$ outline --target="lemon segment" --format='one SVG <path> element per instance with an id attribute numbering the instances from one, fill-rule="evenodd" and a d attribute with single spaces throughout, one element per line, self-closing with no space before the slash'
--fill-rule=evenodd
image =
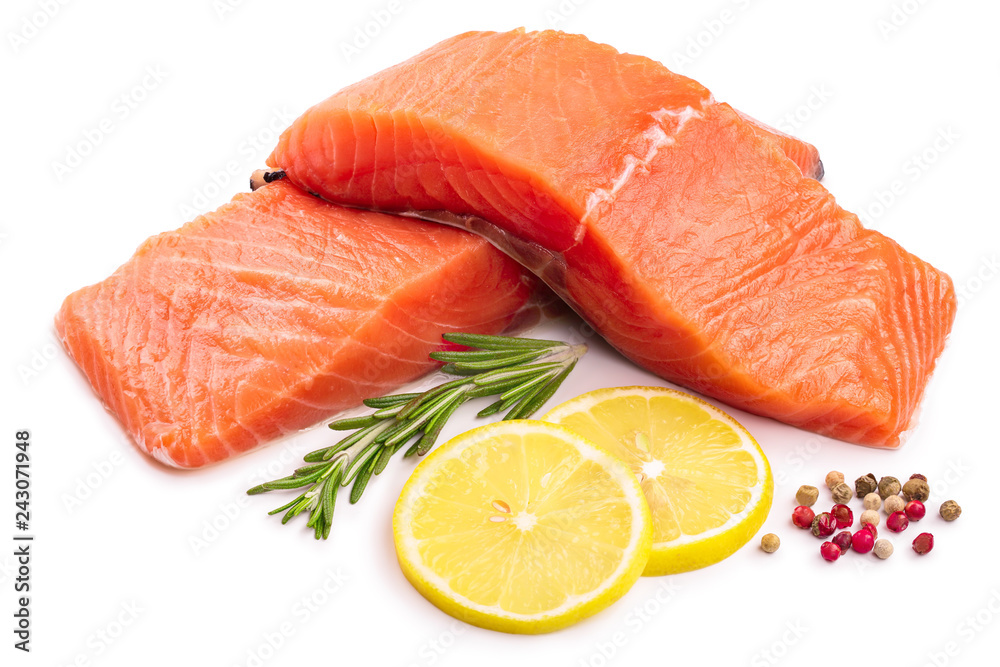
<path id="1" fill-rule="evenodd" d="M 623 595 L 640 576 L 648 560 L 652 534 L 650 514 L 637 479 L 625 464 L 566 428 L 538 421 L 501 421 L 462 434 L 436 449 L 418 466 L 403 489 L 393 515 L 394 542 L 403 574 L 423 596 L 450 615 L 484 628 L 517 633 L 540 633 L 558 629 L 599 611 Z"/>
<path id="2" fill-rule="evenodd" d="M 653 519 L 653 548 L 644 575 L 651 576 L 689 571 L 721 561 L 749 541 L 763 523 L 770 508 L 773 492 L 773 479 L 767 459 L 752 436 L 731 416 L 702 400 L 679 391 L 658 387 L 626 387 L 595 390 L 553 408 L 543 419 L 571 429 L 623 460 L 638 477 Z"/>

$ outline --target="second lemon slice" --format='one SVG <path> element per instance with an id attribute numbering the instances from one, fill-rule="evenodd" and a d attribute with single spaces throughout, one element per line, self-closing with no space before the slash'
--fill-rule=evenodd
<path id="1" fill-rule="evenodd" d="M 773 494 L 773 479 L 768 462 L 754 438 L 732 417 L 706 402 L 682 392 L 660 387 L 624 387 L 591 391 L 558 406 L 541 419 L 567 427 L 622 459 L 636 474 L 649 505 L 653 522 L 653 552 L 643 574 L 649 576 L 689 571 L 718 562 L 735 552 L 755 534 L 768 514 Z"/>

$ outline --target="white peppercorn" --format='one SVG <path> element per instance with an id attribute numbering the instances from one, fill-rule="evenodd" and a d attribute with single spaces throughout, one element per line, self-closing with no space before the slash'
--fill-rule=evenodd
<path id="1" fill-rule="evenodd" d="M 878 539 L 875 543 L 873 551 L 876 556 L 881 559 L 885 559 L 892 555 L 893 551 L 893 544 L 884 538 L 882 539 Z"/>
<path id="2" fill-rule="evenodd" d="M 872 509 L 868 509 L 861 513 L 860 522 L 862 526 L 865 524 L 871 524 L 877 527 L 879 524 L 879 516 L 878 512 Z"/>
<path id="3" fill-rule="evenodd" d="M 882 500 L 878 493 L 872 492 L 863 497 L 863 505 L 866 510 L 877 510 L 881 508 Z"/>

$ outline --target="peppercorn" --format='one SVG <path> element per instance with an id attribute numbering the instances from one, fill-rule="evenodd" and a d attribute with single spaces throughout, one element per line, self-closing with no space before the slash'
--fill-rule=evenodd
<path id="1" fill-rule="evenodd" d="M 843 482 L 839 482 L 832 490 L 833 499 L 835 503 L 842 504 L 846 504 L 853 497 L 853 493 L 849 486 Z"/>
<path id="2" fill-rule="evenodd" d="M 892 555 L 893 551 L 893 545 L 887 540 L 883 538 L 876 541 L 874 547 L 873 551 L 876 556 L 881 559 L 885 559 Z"/>
<path id="3" fill-rule="evenodd" d="M 878 483 L 878 492 L 883 501 L 888 497 L 899 494 L 901 490 L 901 484 L 897 478 L 890 476 L 883 476 Z"/>
<path id="4" fill-rule="evenodd" d="M 910 476 L 910 479 L 918 479 L 927 482 L 927 477 L 921 474 L 914 474 Z"/>
<path id="5" fill-rule="evenodd" d="M 879 515 L 877 511 L 870 509 L 863 511 L 860 517 L 860 522 L 863 526 L 867 524 L 878 526 L 879 522 Z"/>
<path id="6" fill-rule="evenodd" d="M 866 510 L 879 510 L 882 504 L 882 500 L 878 493 L 873 492 L 864 496 L 863 505 Z"/>
<path id="7" fill-rule="evenodd" d="M 892 495 L 885 498 L 883 507 L 886 515 L 890 515 L 896 512 L 903 511 L 905 507 L 905 501 L 899 495 Z"/>
<path id="8" fill-rule="evenodd" d="M 807 485 L 801 485 L 796 494 L 797 505 L 811 507 L 815 503 L 818 498 L 819 492 L 816 487 Z"/>
<path id="9" fill-rule="evenodd" d="M 808 507 L 802 506 L 798 506 L 793 510 L 792 517 L 793 524 L 802 529 L 807 529 L 811 527 L 815 516 L 813 510 Z"/>
<path id="10" fill-rule="evenodd" d="M 852 548 L 852 533 L 848 530 L 844 530 L 833 537 L 831 541 L 841 549 L 842 553 L 845 553 Z"/>
<path id="11" fill-rule="evenodd" d="M 844 482 L 845 480 L 843 473 L 836 471 L 830 471 L 826 476 L 825 481 L 826 485 L 831 491 L 839 484 Z"/>
<path id="12" fill-rule="evenodd" d="M 918 500 L 922 502 L 927 500 L 929 496 L 929 486 L 926 480 L 916 477 L 912 477 L 902 486 L 902 492 L 904 497 L 907 501 L 912 500 Z"/>
<path id="13" fill-rule="evenodd" d="M 904 510 L 905 514 L 910 521 L 918 521 L 924 517 L 926 512 L 926 509 L 923 503 L 917 500 L 911 500 L 905 505 Z"/>
<path id="14" fill-rule="evenodd" d="M 842 552 L 839 546 L 830 541 L 822 543 L 820 551 L 822 557 L 829 562 L 834 562 L 841 556 Z"/>
<path id="15" fill-rule="evenodd" d="M 909 524 L 909 519 L 904 511 L 898 511 L 891 514 L 887 519 L 887 527 L 892 531 L 897 533 L 901 532 L 907 528 Z"/>
<path id="16" fill-rule="evenodd" d="M 914 540 L 912 544 L 913 550 L 919 555 L 924 555 L 932 550 L 934 545 L 934 539 L 932 534 L 928 533 L 920 533 Z"/>
<path id="17" fill-rule="evenodd" d="M 764 552 L 769 553 L 773 553 L 780 547 L 780 540 L 777 535 L 771 533 L 763 535 L 761 542 L 761 547 Z"/>
<path id="18" fill-rule="evenodd" d="M 946 521 L 953 521 L 961 515 L 962 510 L 958 503 L 952 500 L 949 500 L 942 503 L 939 512 L 941 517 Z"/>
<path id="19" fill-rule="evenodd" d="M 873 474 L 870 473 L 855 480 L 855 489 L 858 498 L 863 498 L 868 494 L 874 492 L 877 488 L 877 481 Z"/>
<path id="20" fill-rule="evenodd" d="M 815 537 L 826 537 L 831 535 L 837 530 L 837 522 L 834 516 L 826 512 L 814 516 L 811 526 L 811 531 Z"/>
<path id="21" fill-rule="evenodd" d="M 837 528 L 850 528 L 853 524 L 853 512 L 846 504 L 837 504 L 832 507 L 830 512 L 836 520 Z"/>
<path id="22" fill-rule="evenodd" d="M 875 524 L 869 523 L 861 523 L 861 530 L 868 531 L 872 536 L 873 540 L 878 540 L 878 530 Z"/>
<path id="23" fill-rule="evenodd" d="M 857 552 L 863 554 L 870 552 L 872 550 L 875 540 L 874 535 L 869 531 L 863 528 L 852 535 L 852 549 Z"/>

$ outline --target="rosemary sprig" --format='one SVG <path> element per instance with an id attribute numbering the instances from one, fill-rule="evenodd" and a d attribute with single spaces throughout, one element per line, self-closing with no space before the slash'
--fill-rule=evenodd
<path id="1" fill-rule="evenodd" d="M 443 340 L 469 349 L 440 351 L 430 354 L 432 358 L 445 364 L 440 370 L 458 378 L 419 393 L 398 394 L 365 400 L 364 404 L 375 411 L 370 414 L 336 421 L 328 426 L 336 431 L 354 431 L 333 445 L 311 452 L 304 457 L 304 464 L 288 476 L 253 487 L 247 491 L 248 495 L 308 487 L 301 495 L 269 514 L 284 512 L 282 524 L 308 510 L 308 526 L 314 529 L 316 540 L 329 538 L 337 495 L 340 488 L 351 484 L 350 503 L 357 503 L 372 477 L 381 473 L 395 453 L 406 447 L 404 457 L 425 455 L 435 443 L 446 422 L 463 403 L 476 398 L 496 395 L 498 399 L 477 413 L 481 418 L 507 410 L 504 419 L 527 418 L 540 408 L 554 393 L 586 351 L 586 345 L 571 345 L 557 341 L 460 333 L 444 334 Z"/>

